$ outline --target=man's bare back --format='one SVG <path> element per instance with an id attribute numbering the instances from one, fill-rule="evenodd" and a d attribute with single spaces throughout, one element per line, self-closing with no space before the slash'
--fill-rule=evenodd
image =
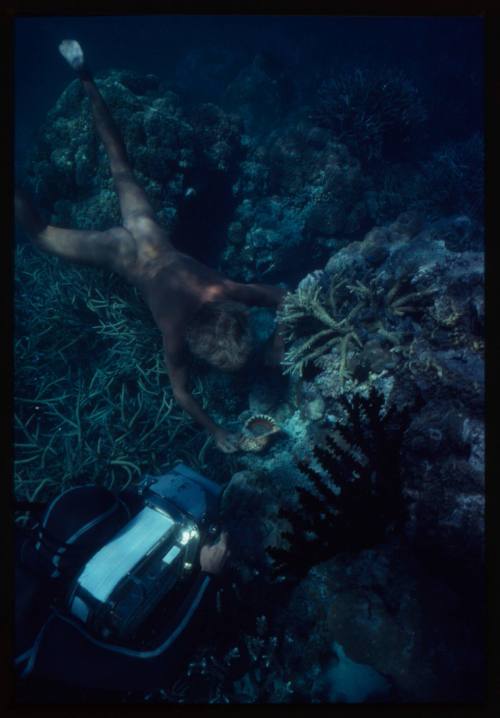
<path id="1" fill-rule="evenodd" d="M 60 44 L 61 53 L 76 72 L 90 100 L 97 130 L 109 157 L 111 170 L 119 200 L 123 224 L 104 232 L 72 230 L 44 224 L 34 208 L 22 192 L 16 191 L 15 204 L 16 218 L 27 233 L 40 248 L 73 261 L 107 268 L 114 271 L 139 288 L 162 335 L 166 366 L 175 398 L 190 415 L 214 436 L 217 446 L 225 452 L 236 451 L 238 438 L 216 424 L 195 400 L 188 388 L 186 330 L 193 318 L 203 306 L 218 302 L 232 301 L 248 305 L 277 307 L 283 296 L 285 290 L 271 285 L 243 284 L 229 280 L 219 273 L 176 249 L 171 242 L 168 234 L 160 225 L 146 195 L 134 178 L 119 131 L 85 64 L 80 46 L 76 41 L 70 40 Z M 283 346 L 277 332 L 271 350 L 277 358 Z"/>

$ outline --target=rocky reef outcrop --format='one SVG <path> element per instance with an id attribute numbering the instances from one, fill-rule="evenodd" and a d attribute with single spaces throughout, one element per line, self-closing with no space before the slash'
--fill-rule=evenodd
<path id="1" fill-rule="evenodd" d="M 372 229 L 361 242 L 353 242 L 332 256 L 324 268 L 304 278 L 284 302 L 279 314 L 288 338 L 283 366 L 291 378 L 289 388 L 273 406 L 271 384 L 266 403 L 262 389 L 250 393 L 255 404 L 280 417 L 284 435 L 264 454 L 241 460 L 247 468 L 233 477 L 226 493 L 226 506 L 237 536 L 246 532 L 242 557 L 248 581 L 248 563 L 259 571 L 269 571 L 276 548 L 289 552 L 289 563 L 304 561 L 304 536 L 296 542 L 286 516 L 298 516 L 292 531 L 306 532 L 314 528 L 315 514 L 307 515 L 307 502 L 299 501 L 306 485 L 298 465 L 303 460 L 316 467 L 311 449 L 338 429 L 351 426 L 350 440 L 355 448 L 360 444 L 360 427 L 346 421 L 342 403 L 375 390 L 383 397 L 382 415 L 389 410 L 409 408 L 409 422 L 400 426 L 400 447 L 390 461 L 400 463 L 398 475 L 406 512 L 402 527 L 357 553 L 340 553 L 332 531 L 330 551 L 315 553 L 311 542 L 310 571 L 296 586 L 281 625 L 289 640 L 284 654 L 291 673 L 298 676 L 296 699 L 322 702 L 335 694 L 334 666 L 343 666 L 340 654 L 375 669 L 387 682 L 385 701 L 472 700 L 478 689 L 477 678 L 483 669 L 482 622 L 484 618 L 484 308 L 483 285 L 484 261 L 477 235 L 470 236 L 470 248 L 457 251 L 464 226 L 473 225 L 467 217 L 453 217 L 431 221 L 407 212 L 389 225 Z M 332 503 L 353 515 L 352 507 L 340 498 Z M 366 526 L 359 514 L 359 533 Z M 470 610 L 474 616 L 470 624 L 465 617 Z"/>

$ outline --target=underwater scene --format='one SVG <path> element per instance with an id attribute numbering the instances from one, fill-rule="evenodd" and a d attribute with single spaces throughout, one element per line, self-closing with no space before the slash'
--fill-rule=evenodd
<path id="1" fill-rule="evenodd" d="M 21 703 L 251 704 L 480 703 L 485 700 L 484 439 L 484 234 L 483 21 L 478 17 L 382 17 L 227 15 L 17 17 L 15 19 L 15 185 L 14 477 L 16 545 L 16 700 Z"/>

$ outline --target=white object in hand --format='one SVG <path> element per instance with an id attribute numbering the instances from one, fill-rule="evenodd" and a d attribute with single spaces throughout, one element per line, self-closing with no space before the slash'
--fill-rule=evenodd
<path id="1" fill-rule="evenodd" d="M 63 40 L 59 46 L 59 51 L 73 69 L 77 70 L 81 69 L 84 64 L 84 56 L 83 51 L 77 40 Z"/>

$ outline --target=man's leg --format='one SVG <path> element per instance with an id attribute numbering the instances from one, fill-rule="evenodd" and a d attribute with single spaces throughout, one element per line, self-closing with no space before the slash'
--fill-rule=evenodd
<path id="1" fill-rule="evenodd" d="M 85 71 L 80 73 L 80 79 L 85 90 L 90 99 L 97 131 L 103 143 L 109 158 L 111 172 L 119 198 L 121 213 L 125 227 L 129 219 L 138 216 L 146 216 L 152 219 L 156 218 L 154 212 L 144 191 L 135 180 L 119 131 L 113 120 L 108 108 L 93 81 L 89 73 Z"/>
<path id="2" fill-rule="evenodd" d="M 94 231 L 84 231 L 61 228 L 45 223 L 40 216 L 32 203 L 23 191 L 16 189 L 15 196 L 15 214 L 16 220 L 27 234 L 37 246 L 46 251 L 74 262 L 94 266 L 103 267 L 120 273 L 125 272 L 128 266 L 132 266 L 135 261 L 136 248 L 134 240 L 128 231 L 120 226 L 104 232 Z"/>
<path id="3" fill-rule="evenodd" d="M 96 86 L 89 70 L 85 64 L 82 50 L 77 42 L 73 40 L 68 40 L 61 43 L 59 50 L 76 72 L 91 103 L 97 131 L 109 158 L 111 171 L 119 199 L 121 212 L 124 226 L 136 235 L 136 230 L 141 228 L 141 222 L 146 234 L 152 233 L 154 239 L 156 226 L 165 241 L 165 234 L 157 224 L 154 211 L 144 191 L 134 178 L 133 174 L 120 133 L 103 98 Z"/>

